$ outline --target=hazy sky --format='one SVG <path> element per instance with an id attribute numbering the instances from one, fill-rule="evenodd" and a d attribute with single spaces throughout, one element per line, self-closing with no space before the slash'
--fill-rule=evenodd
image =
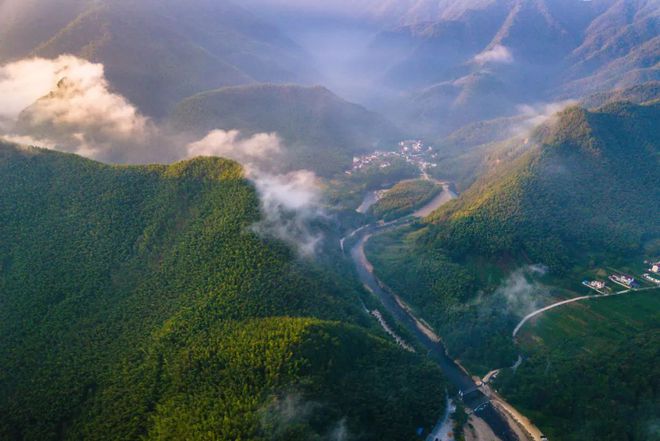
<path id="1" fill-rule="evenodd" d="M 466 10 L 479 9 L 497 2 L 504 2 L 508 0 L 324 0 L 242 0 L 240 4 L 250 8 L 261 8 L 266 12 L 272 12 L 279 13 L 286 10 L 305 11 L 312 14 L 354 19 L 364 22 L 365 19 L 373 19 L 385 25 L 414 24 L 423 21 L 430 21 L 442 19 L 455 19 L 461 16 Z"/>

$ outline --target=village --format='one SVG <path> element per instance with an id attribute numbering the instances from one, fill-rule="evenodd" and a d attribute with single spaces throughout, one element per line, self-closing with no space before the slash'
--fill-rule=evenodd
<path id="1" fill-rule="evenodd" d="M 437 163 L 433 162 L 437 158 L 437 154 L 432 147 L 426 145 L 420 140 L 407 140 L 399 142 L 397 151 L 375 151 L 371 153 L 353 158 L 352 168 L 345 172 L 348 176 L 375 165 L 383 169 L 390 167 L 393 160 L 402 159 L 409 163 L 418 167 L 422 173 L 425 173 L 431 168 L 437 167 Z"/>
<path id="2" fill-rule="evenodd" d="M 607 279 L 616 284 L 621 286 L 627 290 L 634 290 L 642 288 L 640 282 L 633 276 L 622 273 L 613 273 Z M 660 261 L 654 262 L 645 261 L 644 263 L 649 265 L 647 272 L 642 274 L 641 279 L 653 285 L 660 286 Z M 594 290 L 600 294 L 607 295 L 612 293 L 612 288 L 608 286 L 605 281 L 599 280 L 585 280 L 581 283 L 587 287 Z"/>

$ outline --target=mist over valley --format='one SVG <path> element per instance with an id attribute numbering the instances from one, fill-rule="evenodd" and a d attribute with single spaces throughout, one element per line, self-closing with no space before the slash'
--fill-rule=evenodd
<path id="1" fill-rule="evenodd" d="M 23 441 L 98 440 L 510 441 L 659 440 L 660 281 L 660 3 L 656 0 L 244 0 L 0 0 L 0 439 Z"/>

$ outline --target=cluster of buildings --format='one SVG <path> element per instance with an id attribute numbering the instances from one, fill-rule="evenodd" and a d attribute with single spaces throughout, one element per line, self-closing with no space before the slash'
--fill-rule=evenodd
<path id="1" fill-rule="evenodd" d="M 432 147 L 426 145 L 420 140 L 407 140 L 399 142 L 397 151 L 376 151 L 366 155 L 358 156 L 354 157 L 351 170 L 344 172 L 349 175 L 369 167 L 374 166 L 384 169 L 392 165 L 392 161 L 396 159 L 402 159 L 409 163 L 416 165 L 423 174 L 430 168 L 438 166 L 434 161 L 437 157 L 437 153 L 434 152 Z"/>
<path id="2" fill-rule="evenodd" d="M 648 268 L 649 273 L 645 273 L 642 277 L 646 280 L 657 285 L 660 285 L 660 279 L 656 277 L 658 277 L 660 277 L 660 262 L 654 262 L 656 263 L 651 263 L 649 269 Z M 655 278 L 654 275 L 656 276 Z"/>
<path id="3" fill-rule="evenodd" d="M 636 289 L 640 288 L 640 283 L 632 276 L 622 273 L 615 273 L 608 277 L 609 280 L 628 289 Z M 648 272 L 641 275 L 643 280 L 654 284 L 660 286 L 660 262 L 649 262 L 645 261 L 644 263 L 649 265 Z M 602 294 L 610 293 L 611 291 L 604 281 L 596 280 L 584 280 L 581 284 L 589 288 L 597 291 Z"/>
<path id="4" fill-rule="evenodd" d="M 611 281 L 627 288 L 635 288 L 637 285 L 637 281 L 631 276 L 624 274 L 612 274 L 609 278 Z"/>
<path id="5" fill-rule="evenodd" d="M 593 281 L 585 281 L 581 282 L 586 286 L 595 290 L 600 291 L 604 290 L 606 287 L 606 285 L 604 281 L 595 280 Z"/>

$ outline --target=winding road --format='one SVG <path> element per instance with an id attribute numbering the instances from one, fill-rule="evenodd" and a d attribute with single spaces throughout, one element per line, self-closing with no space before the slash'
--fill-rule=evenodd
<path id="1" fill-rule="evenodd" d="M 441 183 L 444 190 L 425 206 L 408 216 L 390 222 L 366 225 L 354 231 L 349 235 L 341 239 L 341 248 L 344 253 L 346 239 L 356 240 L 349 251 L 360 279 L 364 286 L 378 298 L 390 314 L 410 331 L 428 352 L 429 357 L 438 363 L 447 378 L 460 390 L 467 407 L 471 408 L 475 416 L 482 419 L 490 428 L 497 437 L 504 441 L 511 441 L 524 439 L 535 440 L 543 439 L 540 430 L 488 386 L 486 381 L 477 384 L 465 369 L 449 357 L 441 339 L 428 324 L 416 317 L 412 309 L 374 275 L 372 264 L 368 261 L 364 249 L 365 245 L 371 237 L 391 229 L 409 224 L 416 218 L 427 216 L 438 208 L 456 197 L 447 183 Z M 646 288 L 628 289 L 609 294 L 601 294 L 587 295 L 560 301 L 543 307 L 528 314 L 518 323 L 513 332 L 514 339 L 526 323 L 538 315 L 561 306 L 584 300 L 602 298 L 655 289 L 660 289 L 660 286 Z M 440 434 L 440 423 L 428 439 L 434 439 L 433 433 Z M 447 416 L 442 419 L 446 425 Z M 518 365 L 522 359 L 519 357 Z"/>
<path id="2" fill-rule="evenodd" d="M 515 328 L 512 335 L 515 338 L 522 327 L 531 319 L 547 311 L 564 305 L 587 299 L 594 299 L 610 297 L 649 290 L 659 289 L 660 287 L 646 287 L 648 288 L 629 289 L 610 294 L 603 294 L 587 295 L 561 301 L 549 305 L 532 312 L 524 317 Z"/>

